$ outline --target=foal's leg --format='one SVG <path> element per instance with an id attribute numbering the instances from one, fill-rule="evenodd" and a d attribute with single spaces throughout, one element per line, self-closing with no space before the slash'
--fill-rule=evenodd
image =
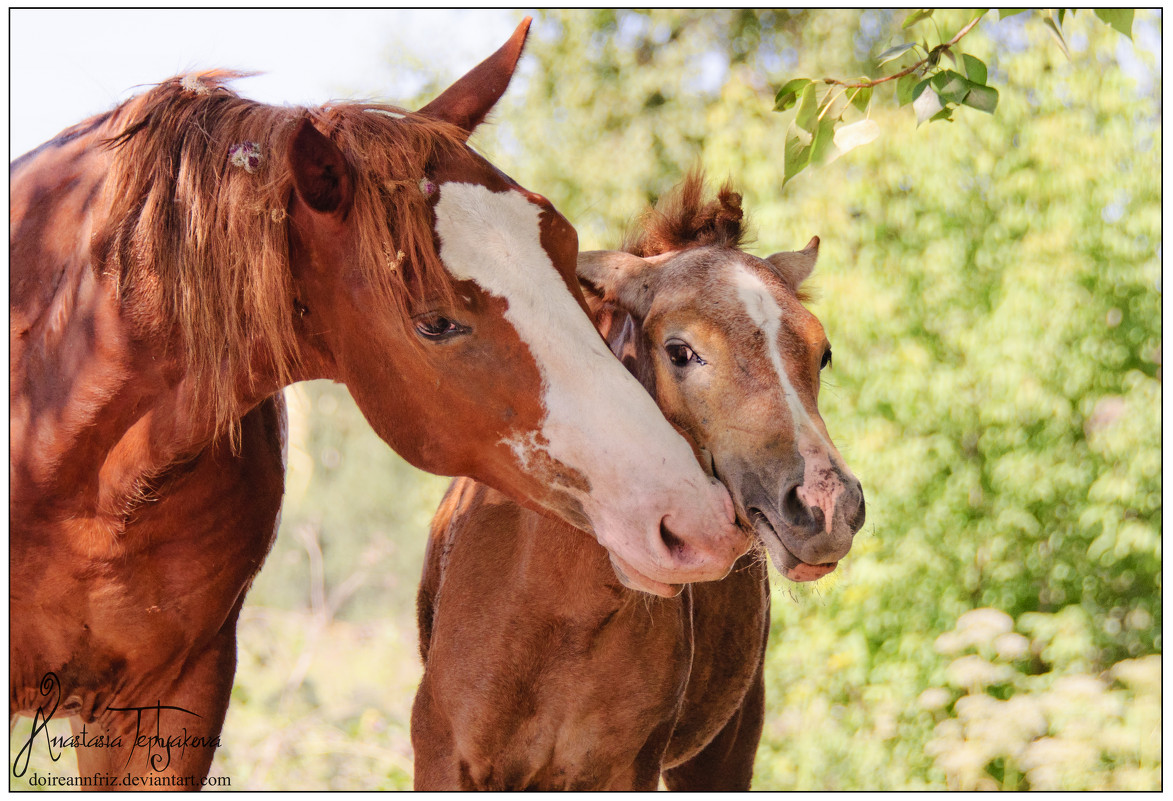
<path id="1" fill-rule="evenodd" d="M 455 745 L 451 726 L 432 701 L 430 685 L 426 673 L 417 691 L 412 711 L 410 731 L 414 755 L 414 789 L 431 791 L 475 789 L 462 780 L 462 775 L 455 752 Z"/>
<path id="2" fill-rule="evenodd" d="M 667 788 L 676 791 L 744 791 L 750 788 L 755 757 L 763 728 L 765 691 L 764 684 L 764 642 L 763 651 L 753 678 L 741 705 L 717 735 L 695 756 L 662 774 Z"/>

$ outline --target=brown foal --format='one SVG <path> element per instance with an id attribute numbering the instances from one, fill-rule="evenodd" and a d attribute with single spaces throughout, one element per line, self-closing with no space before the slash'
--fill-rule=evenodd
<path id="1" fill-rule="evenodd" d="M 661 776 L 670 789 L 748 789 L 764 714 L 763 662 L 769 625 L 769 587 L 765 560 L 760 551 L 744 556 L 724 580 L 661 589 L 658 597 L 627 589 L 622 567 L 590 536 L 469 479 L 455 480 L 435 517 L 417 606 L 425 673 L 415 701 L 412 725 L 417 789 L 655 789 Z M 820 371 L 830 364 L 831 349 L 819 321 L 801 305 L 800 285 L 816 264 L 817 238 L 802 251 L 757 258 L 739 249 L 743 229 L 740 197 L 724 187 L 715 200 L 704 201 L 702 176 L 694 175 L 650 214 L 624 253 L 581 253 L 578 272 L 602 333 L 612 349 L 655 398 L 667 418 L 696 444 L 701 461 L 729 487 L 740 523 L 753 531 L 780 571 L 793 581 L 808 581 L 828 574 L 848 551 L 865 515 L 862 489 L 831 442 L 817 408 Z"/>

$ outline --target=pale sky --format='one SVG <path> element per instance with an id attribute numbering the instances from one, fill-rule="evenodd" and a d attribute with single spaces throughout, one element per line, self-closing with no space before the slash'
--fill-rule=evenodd
<path id="1" fill-rule="evenodd" d="M 410 67 L 426 65 L 428 74 L 452 80 L 501 46 L 527 12 L 515 10 L 67 10 L 31 9 L 10 11 L 10 161 L 47 140 L 63 129 L 144 90 L 144 86 L 188 70 L 217 67 L 266 72 L 234 85 L 243 96 L 265 102 L 316 105 L 338 98 L 380 98 L 392 101 L 419 90 L 421 83 Z M 394 60 L 406 66 L 396 71 Z"/>

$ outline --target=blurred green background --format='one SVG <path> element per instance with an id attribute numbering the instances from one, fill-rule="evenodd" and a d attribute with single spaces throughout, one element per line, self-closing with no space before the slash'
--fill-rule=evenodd
<path id="1" fill-rule="evenodd" d="M 793 75 L 859 76 L 899 28 L 903 12 L 573 11 L 538 14 L 519 78 L 473 144 L 524 186 L 547 195 L 578 228 L 583 249 L 614 247 L 630 220 L 697 163 L 743 192 L 760 256 L 822 238 L 813 307 L 835 347 L 835 366 L 825 376 L 821 410 L 832 437 L 866 489 L 869 520 L 837 573 L 809 588 L 774 577 L 773 625 L 767 664 L 768 712 L 755 775 L 755 789 L 1159 789 L 1161 762 L 1161 89 L 1159 63 L 1142 44 L 1160 40 L 1160 14 L 1138 11 L 1135 46 L 1085 12 L 1065 22 L 1070 62 L 1030 15 L 984 21 L 962 46 L 988 64 L 1002 99 L 993 117 L 965 108 L 954 122 L 921 126 L 887 95 L 872 104 L 882 137 L 829 165 L 810 168 L 781 191 L 782 149 L 788 117 L 772 112 L 774 90 Z M 428 522 L 447 482 L 409 468 L 374 437 L 342 387 L 318 382 L 292 388 L 290 463 L 282 532 L 243 612 L 235 695 L 212 773 L 232 777 L 233 788 L 410 788 L 409 713 L 419 671 L 413 613 Z"/>

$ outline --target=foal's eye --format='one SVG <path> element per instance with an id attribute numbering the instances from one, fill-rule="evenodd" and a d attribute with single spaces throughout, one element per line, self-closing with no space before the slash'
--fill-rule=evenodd
<path id="1" fill-rule="evenodd" d="M 670 341 L 665 346 L 665 350 L 671 363 L 677 367 L 683 367 L 691 363 L 702 365 L 707 363 L 702 359 L 685 343 L 678 341 Z"/>
<path id="2" fill-rule="evenodd" d="M 831 366 L 832 362 L 832 352 L 830 347 L 828 347 L 823 354 L 820 366 L 820 370 Z"/>
<path id="3" fill-rule="evenodd" d="M 442 315 L 436 314 L 427 314 L 416 319 L 414 325 L 418 334 L 429 341 L 442 341 L 451 337 L 468 332 L 468 328 Z"/>

